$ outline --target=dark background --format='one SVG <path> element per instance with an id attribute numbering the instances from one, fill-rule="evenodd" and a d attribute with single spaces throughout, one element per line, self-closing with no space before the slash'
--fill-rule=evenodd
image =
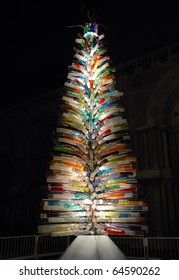
<path id="1" fill-rule="evenodd" d="M 0 55 L 1 75 L 0 89 L 1 95 L 0 110 L 6 109 L 52 90 L 62 87 L 67 77 L 68 67 L 72 62 L 74 52 L 75 40 L 77 33 L 82 32 L 82 28 L 78 27 L 70 28 L 67 26 L 84 25 L 85 19 L 89 20 L 95 12 L 97 22 L 100 23 L 100 32 L 105 34 L 108 44 L 108 50 L 114 65 L 117 65 L 121 63 L 173 43 L 178 42 L 179 34 L 179 18 L 177 4 L 167 3 L 164 2 L 159 5 L 150 1 L 137 2 L 123 1 L 60 1 L 53 0 L 45 1 L 41 0 L 19 1 L 6 1 L 1 6 L 0 12 L 1 26 L 1 44 Z"/>

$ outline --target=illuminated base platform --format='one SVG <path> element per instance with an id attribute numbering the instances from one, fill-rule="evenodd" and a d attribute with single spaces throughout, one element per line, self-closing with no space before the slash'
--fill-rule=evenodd
<path id="1" fill-rule="evenodd" d="M 87 235 L 83 235 L 85 236 L 78 236 L 69 246 L 64 253 L 59 259 L 62 260 L 125 260 L 126 258 L 125 256 L 115 244 L 108 236 L 99 235 L 93 236 Z"/>

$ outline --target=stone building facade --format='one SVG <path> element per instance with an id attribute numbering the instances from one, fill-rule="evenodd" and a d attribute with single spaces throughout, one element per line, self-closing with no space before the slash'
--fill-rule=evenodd
<path id="1" fill-rule="evenodd" d="M 149 227 L 151 236 L 177 236 L 179 233 L 179 43 L 160 50 L 121 65 L 117 68 L 119 87 L 125 94 L 125 100 L 124 100 L 130 126 L 133 143 L 133 147 L 138 159 L 139 173 L 141 191 L 146 195 L 149 205 Z"/>

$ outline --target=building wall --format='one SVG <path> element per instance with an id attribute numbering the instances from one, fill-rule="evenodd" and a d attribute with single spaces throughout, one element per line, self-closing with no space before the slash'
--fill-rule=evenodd
<path id="1" fill-rule="evenodd" d="M 179 58 L 177 45 L 175 45 L 118 66 L 116 75 L 118 88 L 124 92 L 123 100 L 129 124 L 133 149 L 138 161 L 140 194 L 145 196 L 149 204 L 149 211 L 148 220 L 150 236 L 177 236 L 179 232 L 179 112 Z M 46 174 L 51 155 L 51 137 L 58 120 L 58 100 L 61 95 L 60 90 L 56 90 L 19 106 L 0 113 L 0 162 L 1 184 L 1 196 L 0 201 L 1 217 L 0 236 L 37 234 L 38 217 L 41 198 L 44 197 L 43 186 L 46 182 Z"/>
<path id="2" fill-rule="evenodd" d="M 0 129 L 1 133 L 0 142 L 1 140 L 0 151 L 1 193 L 0 203 L 2 218 L 1 217 L 0 236 L 35 234 L 37 233 L 38 213 L 40 205 L 40 201 L 42 196 L 48 164 L 51 154 L 51 138 L 54 127 L 57 121 L 57 111 L 58 113 L 57 102 L 58 96 L 60 95 L 59 91 L 55 91 L 27 103 L 8 111 L 1 113 Z"/>
<path id="3" fill-rule="evenodd" d="M 179 233 L 179 65 L 178 44 L 167 48 L 121 65 L 117 68 L 118 86 L 124 93 L 124 102 L 129 123 L 134 151 L 138 159 L 140 190 L 142 194 L 145 194 L 149 204 L 149 228 L 151 236 L 177 236 Z"/>

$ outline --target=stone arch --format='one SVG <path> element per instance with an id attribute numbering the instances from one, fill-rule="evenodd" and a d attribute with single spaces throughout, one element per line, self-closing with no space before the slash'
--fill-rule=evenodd
<path id="1" fill-rule="evenodd" d="M 164 113 L 163 117 L 164 123 L 170 126 L 177 126 L 175 125 L 179 124 L 179 84 L 167 98 L 164 107 Z"/>
<path id="2" fill-rule="evenodd" d="M 152 92 L 151 95 L 148 105 L 147 116 L 147 123 L 149 126 L 154 125 L 168 124 L 171 123 L 171 113 L 179 97 L 179 65 L 176 65 L 165 74 L 159 81 Z"/>
<path id="3" fill-rule="evenodd" d="M 153 148 L 151 154 L 153 158 L 158 153 L 158 160 L 157 167 L 159 172 L 159 183 L 156 190 L 152 188 L 152 182 L 147 190 L 148 192 L 148 201 L 151 201 L 151 214 L 152 211 L 157 212 L 161 211 L 161 220 L 162 222 L 158 229 L 160 235 L 173 236 L 178 235 L 179 227 L 179 218 L 178 211 L 179 207 L 178 200 L 178 188 L 179 184 L 178 177 L 178 168 L 179 164 L 178 160 L 179 150 L 178 151 L 179 143 L 179 139 L 177 129 L 175 132 L 175 127 L 179 122 L 178 116 L 179 110 L 179 65 L 176 65 L 170 68 L 166 73 L 162 75 L 160 79 L 151 93 L 147 113 L 147 122 L 148 126 L 154 125 L 156 130 L 155 138 L 156 140 L 156 153 Z M 157 205 L 156 211 L 153 203 L 154 195 L 157 200 L 158 205 L 160 205 L 160 210 Z M 151 139 L 148 135 L 149 148 L 151 145 Z M 155 232 L 155 225 L 153 225 L 153 229 Z"/>

